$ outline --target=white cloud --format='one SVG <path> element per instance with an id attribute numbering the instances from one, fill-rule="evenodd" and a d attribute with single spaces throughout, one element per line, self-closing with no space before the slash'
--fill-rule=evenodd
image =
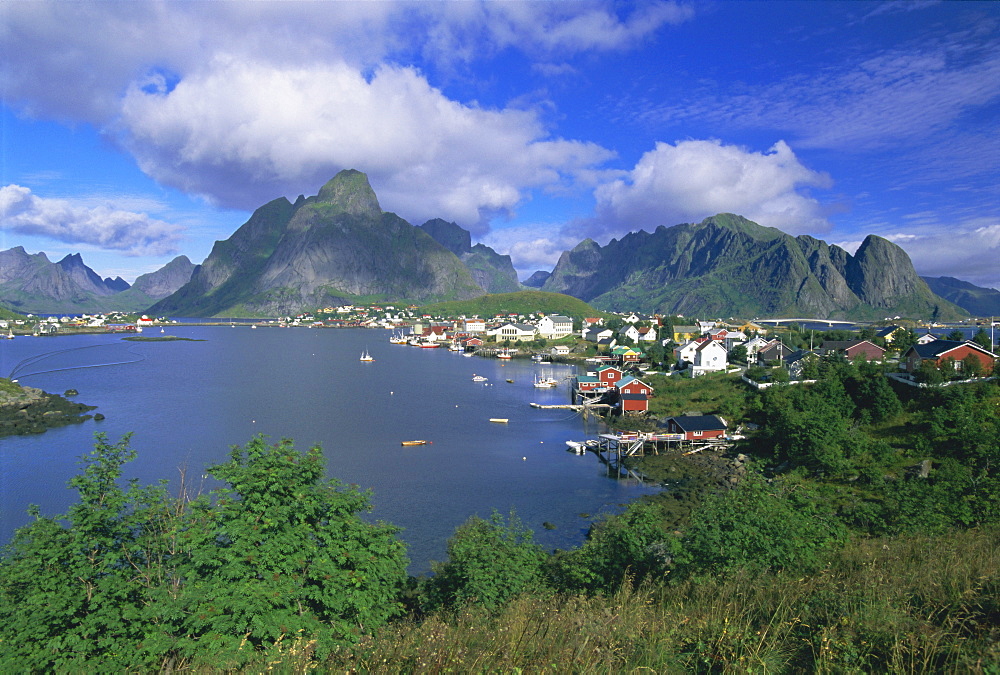
<path id="1" fill-rule="evenodd" d="M 579 243 L 579 239 L 564 231 L 562 224 L 537 223 L 515 227 L 494 229 L 482 239 L 481 243 L 489 246 L 501 254 L 510 255 L 515 268 L 522 279 L 539 270 L 551 271 L 564 251 L 571 249 Z"/>
<path id="2" fill-rule="evenodd" d="M 946 224 L 940 221 L 930 222 L 916 231 L 901 231 L 886 233 L 884 237 L 903 247 L 910 257 L 918 274 L 925 276 L 951 276 L 981 286 L 1000 289 L 1000 220 L 978 218 L 958 223 Z"/>
<path id="3" fill-rule="evenodd" d="M 109 250 L 115 250 L 131 255 L 161 255 L 175 252 L 182 228 L 151 218 L 145 214 L 118 209 L 112 204 L 92 205 L 61 199 L 47 199 L 36 196 L 27 188 L 16 185 L 8 185 L 0 188 L 0 229 L 30 235 L 43 237 L 70 244 L 86 244 Z"/>
<path id="4" fill-rule="evenodd" d="M 765 226 L 775 227 L 791 234 L 827 232 L 830 227 L 817 200 L 803 192 L 803 188 L 814 187 L 827 188 L 831 183 L 829 177 L 803 166 L 785 142 L 779 141 L 764 154 L 710 140 L 688 140 L 674 144 L 657 143 L 655 149 L 644 154 L 625 178 L 603 185 L 596 190 L 597 216 L 588 226 L 591 232 L 602 231 L 604 236 L 616 236 L 639 229 L 650 231 L 660 225 L 670 226 L 683 222 L 697 221 L 721 212 L 737 213 Z"/>
<path id="5" fill-rule="evenodd" d="M 185 77 L 168 93 L 150 92 L 133 85 L 126 94 L 117 130 L 122 143 L 136 156 L 142 169 L 159 182 L 210 197 L 227 206 L 249 209 L 279 195 L 313 194 L 340 169 L 353 168 L 367 172 L 383 206 L 416 223 L 431 217 L 442 217 L 472 228 L 494 213 L 508 211 L 517 206 L 525 189 L 556 184 L 611 158 L 610 152 L 594 144 L 548 138 L 535 114 L 520 110 L 490 110 L 451 101 L 412 68 L 381 67 L 368 79 L 345 62 L 284 69 L 220 56 L 204 70 Z"/>

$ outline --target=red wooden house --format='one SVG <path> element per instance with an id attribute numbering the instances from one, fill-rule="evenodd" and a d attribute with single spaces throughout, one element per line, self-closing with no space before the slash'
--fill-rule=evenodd
<path id="1" fill-rule="evenodd" d="M 607 366 L 597 370 L 597 376 L 604 387 L 611 387 L 616 385 L 624 376 L 624 372 L 618 368 L 611 366 Z"/>
<path id="2" fill-rule="evenodd" d="M 916 372 L 924 361 L 932 361 L 936 367 L 941 367 L 949 358 L 954 363 L 956 370 L 961 370 L 963 360 L 969 356 L 973 356 L 981 362 L 984 373 L 988 374 L 992 373 L 997 356 L 974 342 L 966 341 L 935 340 L 924 344 L 916 344 L 910 347 L 904 354 L 902 358 L 908 372 Z"/>
<path id="3" fill-rule="evenodd" d="M 701 415 L 699 416 L 678 416 L 667 419 L 662 425 L 666 428 L 668 433 L 677 434 L 683 434 L 685 440 L 703 440 L 724 437 L 727 430 L 727 425 L 724 419 L 716 415 Z"/>
<path id="4" fill-rule="evenodd" d="M 821 350 L 828 354 L 832 353 L 841 354 L 850 361 L 859 356 L 864 357 L 866 361 L 882 360 L 886 350 L 883 348 L 867 340 L 855 340 L 851 341 L 824 341 L 821 346 Z"/>

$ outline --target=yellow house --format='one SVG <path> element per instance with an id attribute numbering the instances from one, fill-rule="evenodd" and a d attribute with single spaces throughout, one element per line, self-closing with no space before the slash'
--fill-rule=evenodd
<path id="1" fill-rule="evenodd" d="M 674 326 L 673 328 L 672 339 L 675 343 L 680 344 L 688 341 L 700 336 L 702 332 L 698 326 Z"/>

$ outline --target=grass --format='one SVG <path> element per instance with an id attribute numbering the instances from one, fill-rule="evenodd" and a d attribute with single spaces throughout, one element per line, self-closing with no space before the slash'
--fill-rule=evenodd
<path id="1" fill-rule="evenodd" d="M 821 573 L 811 576 L 742 573 L 670 584 L 668 580 L 634 589 L 627 585 L 611 597 L 523 595 L 495 616 L 475 608 L 396 624 L 319 665 L 329 671 L 387 673 L 489 672 L 578 673 L 701 672 L 726 673 L 997 672 L 1000 662 L 1000 531 L 995 527 L 932 537 L 861 539 L 850 545 Z"/>

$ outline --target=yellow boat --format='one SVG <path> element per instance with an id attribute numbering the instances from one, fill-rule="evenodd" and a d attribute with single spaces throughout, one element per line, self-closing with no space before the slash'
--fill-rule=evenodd
<path id="1" fill-rule="evenodd" d="M 490 418 L 489 421 L 493 423 L 508 423 L 508 418 Z"/>
<path id="2" fill-rule="evenodd" d="M 429 441 L 423 440 L 413 440 L 411 441 L 402 441 L 401 444 L 403 446 L 417 446 L 424 445 L 429 443 Z"/>

